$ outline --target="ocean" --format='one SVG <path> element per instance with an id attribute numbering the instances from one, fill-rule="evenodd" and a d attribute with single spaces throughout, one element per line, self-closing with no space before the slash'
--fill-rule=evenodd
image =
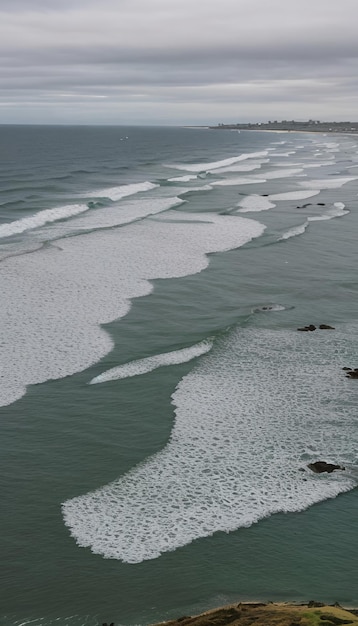
<path id="1" fill-rule="evenodd" d="M 341 368 L 358 366 L 357 234 L 358 230 L 358 137 L 351 135 L 234 131 L 203 128 L 0 126 L 0 192 L 1 385 L 0 389 L 1 471 L 1 581 L 0 624 L 6 626 L 95 626 L 106 621 L 125 626 L 144 625 L 198 612 L 215 606 L 242 600 L 320 600 L 358 607 L 357 567 L 358 383 Z M 316 475 L 306 466 L 318 460 L 339 464 L 346 470 Z M 296 331 L 311 323 L 317 327 L 313 333 Z"/>

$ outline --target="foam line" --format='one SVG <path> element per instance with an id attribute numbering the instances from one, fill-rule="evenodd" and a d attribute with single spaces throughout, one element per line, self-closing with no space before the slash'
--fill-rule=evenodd
<path id="1" fill-rule="evenodd" d="M 0 224 L 0 238 L 3 238 L 22 233 L 28 230 L 40 227 L 48 223 L 54 222 L 59 220 L 63 220 L 83 212 L 88 211 L 88 206 L 83 204 L 76 204 L 74 205 L 69 205 L 41 211 L 33 215 L 5 224 Z"/>
<path id="2" fill-rule="evenodd" d="M 215 169 L 228 166 L 238 162 L 253 158 L 259 158 L 268 156 L 268 150 L 263 151 L 250 153 L 244 153 L 238 156 L 229 158 L 214 162 L 207 163 L 181 164 L 173 164 L 167 165 L 167 167 L 194 172 L 208 172 Z"/>
<path id="3" fill-rule="evenodd" d="M 213 343 L 212 341 L 206 340 L 187 348 L 170 352 L 160 354 L 150 357 L 130 362 L 120 366 L 112 368 L 106 371 L 92 379 L 89 384 L 95 384 L 122 379 L 147 373 L 163 366 L 168 366 L 187 362 L 211 350 Z"/>
<path id="4" fill-rule="evenodd" d="M 338 202 L 336 202 L 331 209 L 330 209 L 324 214 L 320 216 L 316 216 L 308 217 L 308 221 L 315 221 L 328 220 L 333 219 L 337 217 L 341 217 L 349 213 L 348 209 L 344 211 L 345 207 L 344 203 Z"/>
<path id="5" fill-rule="evenodd" d="M 280 237 L 279 237 L 277 241 L 279 241 L 286 240 L 304 233 L 309 224 L 309 218 L 308 220 L 303 223 L 303 224 L 293 227 L 287 231 Z"/>
<path id="6" fill-rule="evenodd" d="M 300 185 L 304 187 L 309 187 L 313 189 L 320 189 L 318 190 L 327 189 L 333 189 L 341 187 L 349 182 L 353 181 L 358 179 L 358 177 L 347 177 L 313 180 L 299 182 Z"/>
<path id="7" fill-rule="evenodd" d="M 280 178 L 284 178 L 294 176 L 301 173 L 304 170 L 301 168 L 299 168 L 294 169 L 287 169 L 279 170 L 281 169 L 276 170 L 272 170 L 268 172 L 262 172 L 260 175 L 266 179 L 268 180 L 273 179 Z"/>
<path id="8" fill-rule="evenodd" d="M 348 465 L 356 462 L 357 439 L 356 414 L 352 409 L 356 401 L 356 386 L 346 380 L 340 368 L 351 360 L 358 347 L 358 329 L 353 326 L 335 330 L 334 339 L 325 331 L 310 333 L 256 329 L 238 329 L 217 343 L 211 352 L 201 358 L 188 375 L 183 378 L 172 397 L 175 408 L 175 422 L 170 440 L 164 449 L 107 486 L 65 502 L 63 506 L 64 521 L 79 545 L 105 557 L 135 563 L 154 558 L 219 531 L 229 532 L 252 524 L 274 513 L 302 511 L 313 504 L 354 488 L 358 482 Z M 307 469 L 307 463 L 322 459 L 348 466 L 345 472 L 317 475 Z M 342 392 L 346 402 L 341 402 Z"/>
<path id="9" fill-rule="evenodd" d="M 155 184 L 148 181 L 146 181 L 139 183 L 135 183 L 108 188 L 86 193 L 86 197 L 105 197 L 115 201 L 127 196 L 133 195 L 142 192 L 149 191 L 159 186 L 158 184 Z"/>
<path id="10" fill-rule="evenodd" d="M 321 190 L 310 190 L 304 191 L 295 191 L 285 192 L 277 194 L 272 194 L 268 196 L 270 200 L 276 201 L 297 200 L 309 198 L 319 194 Z"/>
<path id="11" fill-rule="evenodd" d="M 182 204 L 186 201 L 176 196 L 174 197 L 132 199 L 125 201 L 118 206 L 110 206 L 95 211 L 91 211 L 84 216 L 74 219 L 67 223 L 59 225 L 41 232 L 41 236 L 45 236 L 47 240 L 51 238 L 56 238 L 83 230 L 89 230 L 97 228 L 106 228 L 129 224 L 149 216 L 157 214 Z M 185 194 L 187 190 L 178 190 Z"/>
<path id="12" fill-rule="evenodd" d="M 258 178 L 250 177 L 252 178 L 246 177 L 238 177 L 234 178 L 229 178 L 217 181 L 210 183 L 214 186 L 232 186 L 243 185 L 254 184 L 265 183 L 266 179 L 262 178 L 262 179 Z"/>
<path id="13" fill-rule="evenodd" d="M 349 210 L 344 210 L 345 206 L 344 203 L 336 202 L 332 208 L 328 210 L 325 214 L 317 216 L 313 216 L 307 217 L 307 220 L 303 224 L 294 227 L 290 229 L 281 236 L 278 241 L 284 240 L 303 234 L 308 226 L 310 222 L 319 221 L 324 221 L 336 218 L 337 217 L 341 217 L 349 213 Z"/>
<path id="14" fill-rule="evenodd" d="M 198 178 L 198 176 L 196 175 L 187 175 L 183 176 L 170 178 L 167 180 L 170 182 L 189 182 Z"/>
<path id="15" fill-rule="evenodd" d="M 276 157 L 288 157 L 296 153 L 295 151 L 289 151 L 287 152 L 274 152 L 269 156 Z"/>
<path id="16" fill-rule="evenodd" d="M 258 160 L 229 165 L 229 166 L 217 168 L 210 171 L 209 173 L 218 174 L 229 172 L 235 172 L 252 171 L 256 169 L 260 169 L 263 163 L 268 163 L 270 159 L 262 159 Z"/>
<path id="17" fill-rule="evenodd" d="M 327 166 L 331 166 L 334 165 L 334 162 L 330 161 L 323 161 L 319 163 L 314 163 L 302 164 L 303 169 L 316 168 Z"/>
<path id="18" fill-rule="evenodd" d="M 97 362 L 113 348 L 113 341 L 102 326 L 127 314 L 130 309 L 132 299 L 149 294 L 152 289 L 152 281 L 157 278 L 174 278 L 199 273 L 208 266 L 210 253 L 234 249 L 261 235 L 265 227 L 258 222 L 241 217 L 200 213 L 201 220 L 184 223 L 144 220 L 120 228 L 102 230 L 56 240 L 56 246 L 47 246 L 25 256 L 8 257 L 0 265 L 0 293 L 7 306 L 0 308 L 0 342 L 7 357 L 0 392 L 0 405 L 9 405 L 25 393 L 26 386 L 64 377 L 83 370 Z M 185 220 L 185 212 L 180 217 Z"/>

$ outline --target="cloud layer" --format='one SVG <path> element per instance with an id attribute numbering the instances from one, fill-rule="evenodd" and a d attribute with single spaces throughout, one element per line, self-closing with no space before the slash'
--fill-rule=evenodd
<path id="1" fill-rule="evenodd" d="M 355 119 L 358 104 L 357 69 L 358 47 L 356 33 L 358 6 L 355 0 L 234 0 L 209 1 L 169 0 L 103 0 L 101 4 L 90 0 L 63 0 L 60 5 L 53 0 L 2 0 L 0 12 L 0 39 L 1 67 L 0 122 L 5 123 L 161 123 L 214 123 L 220 121 L 243 121 L 273 118 Z"/>

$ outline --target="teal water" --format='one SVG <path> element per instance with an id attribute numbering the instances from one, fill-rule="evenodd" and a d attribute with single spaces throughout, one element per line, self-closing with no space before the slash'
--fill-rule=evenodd
<path id="1" fill-rule="evenodd" d="M 4 359 L 1 419 L 1 619 L 3 624 L 95 624 L 110 620 L 118 624 L 146 624 L 236 600 L 253 599 L 322 600 L 356 606 L 357 424 L 356 383 L 345 378 L 341 366 L 357 367 L 357 302 L 356 253 L 358 148 L 354 137 L 232 132 L 185 129 L 74 129 L 2 127 L 2 223 L 15 230 L 0 239 L 2 303 Z M 159 367 L 149 373 L 95 385 L 87 385 L 96 376 L 121 364 L 193 346 L 204 340 L 214 343 L 210 352 L 188 362 Z M 277 194 L 305 189 L 321 191 L 305 199 L 271 200 L 276 206 L 264 211 L 238 212 L 237 203 L 247 195 Z M 297 471 L 311 460 L 323 457 L 347 465 L 345 475 L 323 477 Z M 89 210 L 46 222 L 42 211 L 91 202 Z M 254 165 L 257 169 L 222 171 L 218 162 L 268 150 L 267 154 L 220 166 Z M 331 323 L 337 330 L 300 334 L 296 328 L 308 324 Z M 124 185 L 145 183 L 159 186 L 120 197 Z M 308 216 L 332 218 L 312 221 L 299 233 Z M 168 181 L 186 175 L 200 176 L 189 181 Z M 103 487 L 117 480 L 108 499 Z M 32 216 L 38 221 L 19 225 L 13 223 Z M 168 199 L 176 197 L 186 202 L 173 205 Z M 106 335 L 96 329 L 106 321 Z M 211 184 L 212 189 L 187 192 Z M 153 290 L 139 281 L 150 279 Z M 302 170 L 285 176 L 284 170 Z"/>

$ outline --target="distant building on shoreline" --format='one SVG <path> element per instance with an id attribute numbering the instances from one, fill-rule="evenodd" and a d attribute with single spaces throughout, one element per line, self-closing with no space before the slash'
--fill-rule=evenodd
<path id="1" fill-rule="evenodd" d="M 342 122 L 325 122 L 311 119 L 307 121 L 300 121 L 290 120 L 274 121 L 251 123 L 240 123 L 226 124 L 220 123 L 216 126 L 212 126 L 209 128 L 216 129 L 243 130 L 268 130 L 285 131 L 324 132 L 347 133 L 358 133 L 358 122 L 352 122 L 348 121 Z"/>

